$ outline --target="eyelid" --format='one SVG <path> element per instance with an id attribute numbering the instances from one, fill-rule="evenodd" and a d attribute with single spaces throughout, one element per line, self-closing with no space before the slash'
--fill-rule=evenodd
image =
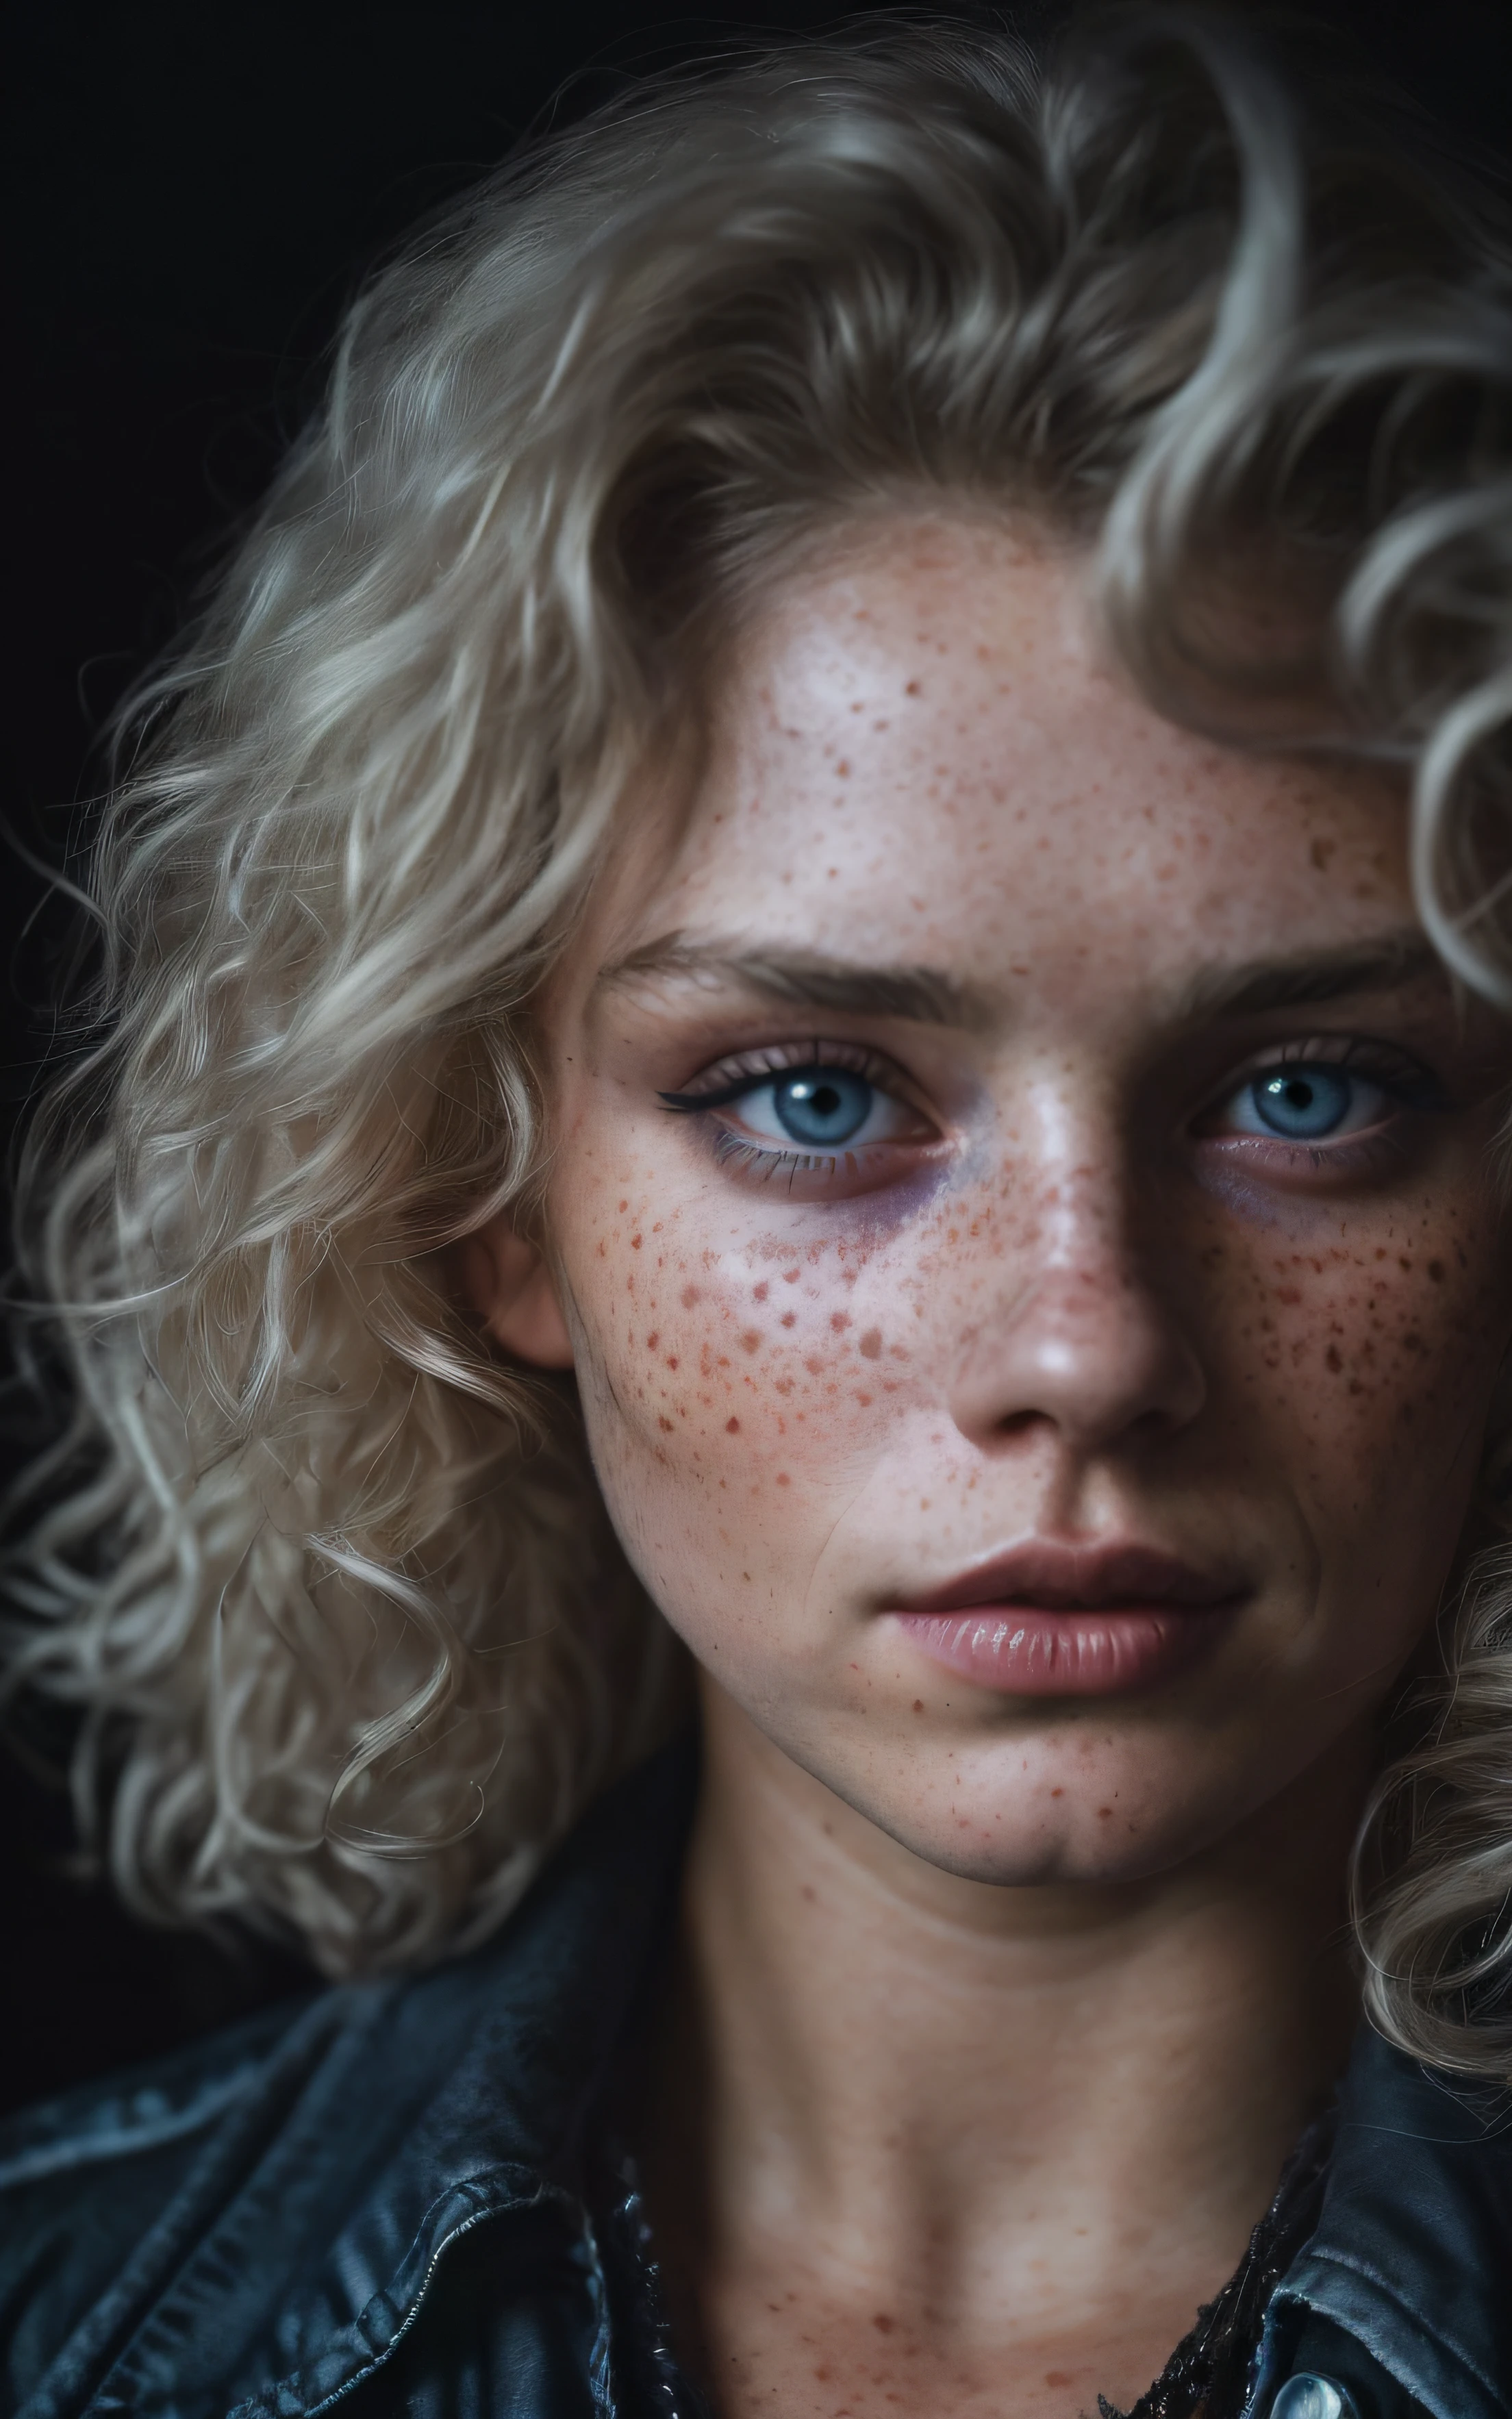
<path id="1" fill-rule="evenodd" d="M 659 1092 L 660 1103 L 675 1113 L 692 1113 L 729 1104 L 771 1080 L 810 1069 L 835 1067 L 861 1075 L 880 1090 L 919 1107 L 915 1086 L 896 1062 L 862 1043 L 813 1040 L 794 1043 L 764 1045 L 753 1051 L 730 1054 L 702 1071 L 688 1089 Z M 727 1080 L 718 1080 L 729 1070 Z"/>
<path id="2" fill-rule="evenodd" d="M 1355 1059 L 1373 1054 L 1405 1067 L 1419 1064 L 1413 1054 L 1399 1043 L 1359 1034 L 1320 1032 L 1258 1045 L 1241 1069 L 1270 1064 L 1311 1063 L 1350 1064 Z"/>
<path id="3" fill-rule="evenodd" d="M 1449 1096 L 1441 1077 L 1421 1058 L 1402 1044 L 1375 1038 L 1343 1034 L 1322 1034 L 1261 1046 L 1229 1071 L 1207 1096 L 1207 1107 L 1216 1107 L 1237 1091 L 1269 1074 L 1291 1067 L 1335 1067 L 1362 1080 L 1370 1082 L 1420 1108 L 1449 1105 Z"/>

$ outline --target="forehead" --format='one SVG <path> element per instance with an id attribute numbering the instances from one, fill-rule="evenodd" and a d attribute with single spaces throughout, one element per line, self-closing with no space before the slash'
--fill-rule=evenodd
<path id="1" fill-rule="evenodd" d="M 1086 560 L 1004 528 L 943 521 L 885 525 L 781 592 L 729 657 L 713 697 L 710 746 L 678 849 L 637 886 L 614 945 L 631 948 L 673 927 L 857 959 L 950 965 L 978 976 L 1012 962 L 1085 979 L 1088 963 L 1179 981 L 1212 961 L 1365 938 L 1410 917 L 1403 812 L 1396 784 L 1373 768 L 1243 753 L 1173 726 L 1136 695 L 1099 646 Z"/>

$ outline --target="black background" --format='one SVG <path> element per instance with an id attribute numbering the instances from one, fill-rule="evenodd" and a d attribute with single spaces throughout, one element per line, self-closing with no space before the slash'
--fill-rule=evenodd
<path id="1" fill-rule="evenodd" d="M 96 735 L 125 685 L 169 639 L 196 583 L 317 392 L 321 357 L 342 305 L 367 263 L 534 127 L 570 120 L 633 75 L 738 37 L 836 23 L 833 8 L 767 5 L 676 17 L 636 5 L 597 10 L 561 0 L 488 10 L 58 9 L 23 11 L 11 43 L 11 223 L 22 234 L 6 501 L 12 691 L 0 888 L 8 1105 L 19 1107 L 42 1060 L 66 920 L 27 858 L 56 864 L 82 831 L 80 805 L 100 782 Z M 69 1835 L 64 1810 L 11 1764 L 0 1764 L 1 2105 L 166 2045 L 300 1980 L 298 1968 L 259 1951 L 232 1960 L 206 1943 L 143 1931 L 58 1872 Z M 1336 0 L 1309 11 L 1354 31 L 1366 56 L 1438 114 L 1458 139 L 1495 148 L 1512 129 L 1512 0 Z M 1050 0 L 1019 20 L 1057 13 Z"/>

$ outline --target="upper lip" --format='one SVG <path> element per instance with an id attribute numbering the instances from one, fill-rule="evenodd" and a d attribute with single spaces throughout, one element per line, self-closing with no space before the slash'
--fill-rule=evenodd
<path id="1" fill-rule="evenodd" d="M 1082 1546 L 1037 1537 L 972 1567 L 939 1588 L 908 1602 L 907 1611 L 945 1613 L 990 1604 L 1015 1603 L 1055 1610 L 1094 1610 L 1145 1605 L 1203 1609 L 1231 1601 L 1244 1591 L 1233 1576 L 1206 1572 L 1162 1549 L 1135 1543 Z"/>

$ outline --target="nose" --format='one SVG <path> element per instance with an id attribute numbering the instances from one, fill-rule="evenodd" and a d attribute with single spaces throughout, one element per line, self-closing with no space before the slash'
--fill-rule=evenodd
<path id="1" fill-rule="evenodd" d="M 1043 1425 L 1079 1455 L 1094 1454 L 1129 1439 L 1174 1434 L 1197 1418 L 1208 1394 L 1204 1368 L 1169 1283 L 1154 1233 L 1135 1239 L 1128 1181 L 1112 1156 L 1103 1165 L 1085 1162 L 1059 1176 L 1041 1171 L 1040 1206 L 1023 1219 L 1023 1240 L 995 1266 L 992 1303 L 962 1338 L 952 1379 L 951 1412 L 960 1431 L 980 1446 Z"/>

